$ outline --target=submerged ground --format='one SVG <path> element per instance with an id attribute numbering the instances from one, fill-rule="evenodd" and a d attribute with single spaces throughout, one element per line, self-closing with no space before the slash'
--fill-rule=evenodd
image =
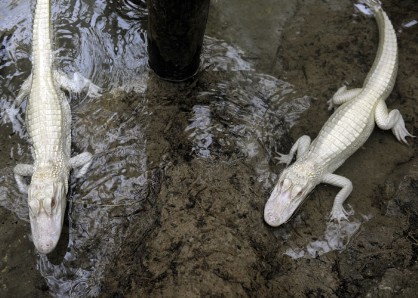
<path id="1" fill-rule="evenodd" d="M 327 185 L 318 186 L 290 221 L 280 228 L 272 228 L 263 223 L 262 212 L 273 185 L 283 167 L 274 158 L 278 152 L 287 152 L 300 134 L 316 135 L 330 114 L 325 103 L 344 82 L 351 87 L 360 87 L 376 55 L 378 37 L 375 21 L 356 11 L 350 1 L 268 1 L 255 5 L 250 1 L 214 1 L 211 5 L 204 57 L 205 70 L 192 82 L 175 85 L 159 81 L 154 75 L 139 76 L 138 88 L 107 90 L 100 99 L 72 102 L 74 121 L 73 147 L 78 153 L 86 149 L 95 153 L 95 162 L 86 178 L 72 182 L 67 222 L 59 248 L 49 257 L 37 255 L 31 242 L 24 197 L 19 197 L 10 171 L 16 163 L 30 160 L 26 140 L 13 130 L 11 122 L 5 120 L 0 129 L 1 196 L 0 221 L 0 296 L 42 297 L 46 294 L 71 296 L 132 297 L 256 296 L 261 297 L 352 297 L 356 296 L 413 297 L 418 289 L 418 201 L 418 160 L 416 139 L 409 141 L 409 146 L 401 145 L 390 132 L 376 129 L 366 144 L 336 172 L 353 180 L 354 190 L 347 202 L 355 212 L 348 223 L 337 226 L 326 222 L 338 189 Z M 417 25 L 409 27 L 408 23 L 418 19 L 418 5 L 413 0 L 382 2 L 397 32 L 399 44 L 399 72 L 396 87 L 387 101 L 389 109 L 398 108 L 404 116 L 408 130 L 417 135 L 418 62 Z M 97 81 L 100 86 L 100 75 L 96 73 Z"/>

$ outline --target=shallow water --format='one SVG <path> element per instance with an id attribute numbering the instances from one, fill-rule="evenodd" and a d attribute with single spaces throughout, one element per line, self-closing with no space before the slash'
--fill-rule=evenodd
<path id="1" fill-rule="evenodd" d="M 94 153 L 95 160 L 87 176 L 77 181 L 72 180 L 68 216 L 68 243 L 61 261 L 54 265 L 46 256 L 38 256 L 38 270 L 46 280 L 50 291 L 55 295 L 79 296 L 84 294 L 97 295 L 100 291 L 98 285 L 108 261 L 121 245 L 124 235 L 124 219 L 141 208 L 147 195 L 147 187 L 151 178 L 145 147 L 147 142 L 143 131 L 153 113 L 145 95 L 148 77 L 144 23 L 146 13 L 143 2 L 138 5 L 132 3 L 108 4 L 104 2 L 75 1 L 53 6 L 52 13 L 55 28 L 57 67 L 68 73 L 76 70 L 102 88 L 104 93 L 100 98 L 90 99 L 84 94 L 71 96 L 73 118 L 73 146 L 77 152 L 87 150 Z M 189 125 L 185 128 L 193 145 L 191 152 L 204 159 L 217 154 L 212 141 L 218 142 L 219 150 L 224 146 L 236 147 L 242 159 L 252 159 L 266 149 L 260 146 L 274 147 L 273 141 L 284 133 L 283 120 L 290 126 L 294 124 L 299 114 L 310 106 L 308 97 L 296 98 L 291 85 L 268 75 L 256 73 L 251 63 L 243 60 L 241 51 L 225 42 L 209 37 L 205 41 L 205 67 L 210 67 L 210 71 L 232 71 L 226 80 L 219 82 L 213 89 L 199 91 L 197 97 L 209 104 L 193 106 Z M 8 74 L 3 83 L 10 93 L 4 93 L 2 104 L 2 118 L 4 127 L 10 124 L 22 141 L 11 147 L 12 157 L 18 161 L 27 161 L 31 159 L 27 148 L 23 117 L 20 111 L 12 106 L 14 95 L 18 92 L 21 81 L 29 72 L 31 19 L 22 17 L 33 10 L 28 4 L 20 3 L 15 6 L 10 3 L 4 7 L 17 17 L 1 23 L 3 31 L 12 31 L 13 47 L 6 43 L 5 60 L 12 60 L 9 70 L 5 64 L 0 71 Z M 27 221 L 28 216 L 24 196 L 18 194 L 10 166 L 3 170 L 1 205 Z M 268 159 L 264 158 L 257 170 L 262 181 L 274 174 L 268 171 Z M 127 102 L 120 102 L 121 94 L 135 92 L 135 98 Z M 14 57 L 10 54 L 22 49 L 19 56 Z M 267 180 L 266 186 L 271 186 L 271 180 Z"/>
<path id="2" fill-rule="evenodd" d="M 120 214 L 130 214 L 139 208 L 144 200 L 147 182 L 147 168 L 142 127 L 145 122 L 140 121 L 128 111 L 129 118 L 124 118 L 124 106 L 112 100 L 110 93 L 119 90 L 144 90 L 143 84 L 138 84 L 146 75 L 145 35 L 141 25 L 145 15 L 144 5 L 138 6 L 130 2 L 111 4 L 95 1 L 60 1 L 60 6 L 53 4 L 52 17 L 54 21 L 56 43 L 55 60 L 58 68 L 68 73 L 76 70 L 103 88 L 103 97 L 94 100 L 86 98 L 86 94 L 70 95 L 74 122 L 79 128 L 73 130 L 73 148 L 75 152 L 88 150 L 94 153 L 95 160 L 88 177 L 71 182 L 70 201 L 68 205 L 68 236 L 63 238 L 69 242 L 61 248 L 62 259 L 56 264 L 51 263 L 47 257 L 33 255 L 37 260 L 37 268 L 46 281 L 51 292 L 56 295 L 69 294 L 75 296 L 85 293 L 98 293 L 97 282 L 101 276 L 109 254 L 116 249 L 123 235 L 120 231 Z M 12 107 L 12 103 L 22 81 L 30 72 L 29 64 L 32 20 L 25 15 L 32 15 L 33 7 L 24 1 L 7 3 L 3 0 L 1 12 L 12 14 L 14 18 L 2 18 L 0 31 L 7 33 L 1 38 L 5 47 L 1 71 L 4 75 L 2 83 L 2 103 L 1 116 L 3 127 L 12 127 L 13 133 L 17 133 L 22 140 L 10 147 L 10 155 L 3 158 L 12 158 L 19 162 L 31 161 L 21 112 Z M 27 221 L 28 217 L 24 196 L 17 193 L 10 166 L 2 169 L 1 198 L 2 206 L 12 211 L 22 220 Z M 147 113 L 139 100 L 132 106 L 140 117 Z M 76 142 L 81 134 L 84 141 Z"/>
<path id="3" fill-rule="evenodd" d="M 247 219 L 262 236 L 234 236 L 243 247 L 248 243 L 266 246 L 269 241 L 275 241 L 264 257 L 256 247 L 248 250 L 248 260 L 252 259 L 251 251 L 261 259 L 268 259 L 289 270 L 298 266 L 281 263 L 284 254 L 293 258 L 316 258 L 333 250 L 345 251 L 361 229 L 361 225 L 374 219 L 369 213 L 367 204 L 350 202 L 356 214 L 351 223 L 341 227 L 325 223 L 334 193 L 323 186 L 311 196 L 313 200 L 303 206 L 290 225 L 277 229 L 267 228 L 262 221 L 262 207 L 282 168 L 274 159 L 278 152 L 289 150 L 292 141 L 302 133 L 310 133 L 313 137 L 328 116 L 325 102 L 345 79 L 360 83 L 372 62 L 350 70 L 341 78 L 333 74 L 321 75 L 313 63 L 300 66 L 305 60 L 297 55 L 312 55 L 300 35 L 318 40 L 320 30 L 334 30 L 329 38 L 331 53 L 339 46 L 338 29 L 333 27 L 332 18 L 317 26 L 304 27 L 305 20 L 329 10 L 335 21 L 349 10 L 351 25 L 362 22 L 374 32 L 375 24 L 364 19 L 347 0 L 330 3 L 313 1 L 265 1 L 257 6 L 257 14 L 251 1 L 212 2 L 205 42 L 201 73 L 195 82 L 177 85 L 161 82 L 147 69 L 146 42 L 146 4 L 142 1 L 62 1 L 53 3 L 52 15 L 55 30 L 57 67 L 67 73 L 79 72 L 103 89 L 100 98 L 89 98 L 86 93 L 70 95 L 73 118 L 73 154 L 87 150 L 96 156 L 87 176 L 77 180 L 72 177 L 65 226 L 61 240 L 55 252 L 49 256 L 37 255 L 31 242 L 26 197 L 18 193 L 11 170 L 16 163 L 31 161 L 24 125 L 24 103 L 20 109 L 13 107 L 13 99 L 30 71 L 31 28 L 33 4 L 5 0 L 0 4 L 1 60 L 1 139 L 4 145 L 0 153 L 0 202 L 7 219 L 1 229 L 13 230 L 17 218 L 18 225 L 23 226 L 15 236 L 24 248 L 16 258 L 2 258 L 2 290 L 6 294 L 17 294 L 19 282 L 17 266 L 27 271 L 36 267 L 27 277 L 30 284 L 19 293 L 34 296 L 46 291 L 55 296 L 107 296 L 105 289 L 114 287 L 124 293 L 136 294 L 135 286 L 123 284 L 124 276 L 139 288 L 143 279 L 163 281 L 166 290 L 147 293 L 174 293 L 176 287 L 153 271 L 172 262 L 181 263 L 158 253 L 168 246 L 171 252 L 176 239 L 190 238 L 188 227 L 183 225 L 181 210 L 165 210 L 187 198 L 186 206 L 197 204 L 208 217 L 201 218 L 199 214 L 189 214 L 190 222 L 197 215 L 202 229 L 194 232 L 195 237 L 205 234 L 217 239 L 201 222 L 215 218 L 226 226 L 239 226 L 247 211 L 252 212 Z M 383 188 L 396 163 L 403 163 L 414 155 L 414 147 L 398 149 L 399 144 L 391 142 L 386 147 L 389 153 L 400 151 L 400 155 L 373 169 L 368 163 L 385 158 L 371 154 L 380 147 L 376 139 L 368 148 L 369 155 L 353 157 L 356 165 L 343 167 L 343 174 L 365 173 L 376 176 L 363 183 L 360 177 L 354 177 L 355 191 L 352 196 L 372 198 L 374 189 Z M 352 58 L 334 56 L 335 65 L 358 65 L 360 54 L 356 52 Z M 3 243 L 4 256 L 15 256 L 16 245 Z M 219 213 L 213 200 L 238 202 L 239 206 L 219 207 Z M 233 194 L 240 182 L 253 188 L 242 187 L 242 199 Z M 302 47 L 286 50 L 283 45 L 293 43 Z M 146 269 L 140 274 L 133 274 L 137 265 Z M 392 137 L 388 131 L 379 135 L 386 140 Z M 208 194 L 208 181 L 217 186 Z M 231 177 L 228 168 L 242 175 Z M 187 267 L 183 271 L 184 276 L 195 270 Z M 409 15 L 402 23 L 411 22 L 415 18 Z M 410 108 L 409 117 L 416 116 L 417 111 Z M 254 265 L 251 274 L 263 271 Z M 234 219 L 234 208 L 238 208 L 239 218 Z M 220 292 L 229 293 L 226 285 Z M 229 276 L 241 270 L 239 266 Z M 327 197 L 325 202 L 317 197 Z"/>

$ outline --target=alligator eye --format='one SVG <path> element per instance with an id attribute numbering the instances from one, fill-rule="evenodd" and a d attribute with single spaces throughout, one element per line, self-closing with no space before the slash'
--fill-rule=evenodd
<path id="1" fill-rule="evenodd" d="M 39 201 L 35 199 L 31 199 L 31 201 L 30 199 L 28 203 L 29 209 L 29 211 L 32 215 L 33 216 L 37 215 L 39 211 L 40 207 Z"/>
<path id="2" fill-rule="evenodd" d="M 290 180 L 286 178 L 286 180 L 285 178 L 282 184 L 283 191 L 285 191 L 289 189 L 291 185 L 291 181 Z"/>
<path id="3" fill-rule="evenodd" d="M 294 197 L 300 196 L 302 193 L 302 187 L 298 185 L 296 186 L 295 187 L 293 193 L 294 193 Z"/>
<path id="4" fill-rule="evenodd" d="M 56 200 L 54 196 L 51 201 L 51 209 L 53 209 L 56 205 Z"/>

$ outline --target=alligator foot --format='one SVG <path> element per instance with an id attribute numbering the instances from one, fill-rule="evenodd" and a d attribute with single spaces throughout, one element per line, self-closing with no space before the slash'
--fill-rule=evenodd
<path id="1" fill-rule="evenodd" d="M 306 135 L 303 135 L 295 142 L 290 151 L 288 155 L 279 153 L 280 157 L 276 157 L 276 159 L 278 159 L 280 163 L 284 163 L 288 166 L 291 162 L 292 161 L 295 154 L 297 151 L 297 158 L 303 155 L 308 149 L 310 145 L 311 141 L 310 137 Z"/>
<path id="2" fill-rule="evenodd" d="M 54 72 L 54 77 L 58 85 L 64 89 L 71 91 L 75 93 L 79 93 L 83 91 L 83 90 L 87 90 L 87 97 L 100 97 L 102 90 L 99 86 L 95 85 L 92 81 L 86 78 L 79 73 L 76 72 L 70 77 L 63 73 L 58 71 Z"/>
<path id="3" fill-rule="evenodd" d="M 331 110 L 338 106 L 355 98 L 362 90 L 362 88 L 358 88 L 347 90 L 347 88 L 344 84 L 344 86 L 340 87 L 331 99 L 327 101 L 328 105 L 328 110 Z"/>
<path id="4" fill-rule="evenodd" d="M 289 165 L 291 162 L 293 158 L 293 155 L 289 154 L 285 154 L 277 153 L 281 156 L 277 157 L 274 158 L 280 162 L 278 163 L 283 163 L 287 165 Z"/>
<path id="5" fill-rule="evenodd" d="M 24 177 L 27 176 L 32 176 L 34 171 L 34 169 L 33 165 L 25 164 L 19 164 L 15 166 L 13 170 L 15 179 L 18 186 L 19 191 L 22 193 L 27 194 L 28 192 L 28 184 L 24 181 Z"/>
<path id="6" fill-rule="evenodd" d="M 383 100 L 379 100 L 376 108 L 375 115 L 375 120 L 378 127 L 384 130 L 391 129 L 398 141 L 402 143 L 407 144 L 406 137 L 415 137 L 406 130 L 404 120 L 399 110 L 395 109 L 388 113 L 386 104 Z"/>
<path id="7" fill-rule="evenodd" d="M 340 206 L 334 206 L 330 214 L 330 221 L 337 221 L 339 224 L 342 220 L 349 221 L 347 217 L 351 214 L 345 210 L 342 205 L 338 205 Z"/>
<path id="8" fill-rule="evenodd" d="M 70 167 L 74 169 L 77 168 L 81 167 L 81 169 L 76 172 L 75 175 L 76 178 L 80 178 L 86 174 L 92 162 L 93 158 L 92 154 L 88 152 L 84 152 L 80 154 L 71 158 L 70 161 Z"/>
<path id="9" fill-rule="evenodd" d="M 394 134 L 398 141 L 404 143 L 404 144 L 408 144 L 406 137 L 410 137 L 414 138 L 416 137 L 408 132 L 405 126 L 404 120 L 401 118 L 398 122 L 392 129 L 393 134 Z"/>

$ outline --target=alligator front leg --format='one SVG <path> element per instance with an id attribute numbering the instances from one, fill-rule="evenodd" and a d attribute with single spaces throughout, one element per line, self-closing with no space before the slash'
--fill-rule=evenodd
<path id="1" fill-rule="evenodd" d="M 19 164 L 15 166 L 13 170 L 15 179 L 18 186 L 19 191 L 22 193 L 27 194 L 28 192 L 28 186 L 23 177 L 32 176 L 34 171 L 34 169 L 33 165 L 25 164 Z"/>
<path id="2" fill-rule="evenodd" d="M 386 103 L 381 98 L 378 102 L 375 113 L 375 120 L 378 127 L 384 130 L 392 129 L 393 134 L 394 134 L 398 141 L 407 144 L 406 137 L 415 137 L 409 133 L 405 127 L 404 119 L 400 113 L 399 110 L 395 109 L 388 113 Z"/>
<path id="3" fill-rule="evenodd" d="M 328 173 L 323 175 L 321 182 L 335 186 L 343 188 L 340 190 L 335 198 L 330 217 L 331 220 L 337 220 L 338 222 L 342 220 L 347 220 L 348 212 L 344 209 L 343 204 L 346 199 L 350 194 L 352 192 L 353 186 L 351 181 L 345 177 L 330 173 Z"/>
<path id="4" fill-rule="evenodd" d="M 75 177 L 79 178 L 85 175 L 89 168 L 92 162 L 93 158 L 92 159 L 92 154 L 88 152 L 84 152 L 80 154 L 71 158 L 70 161 L 70 167 L 73 169 L 81 167 L 81 169 L 76 172 Z"/>
<path id="5" fill-rule="evenodd" d="M 83 91 L 83 90 L 87 90 L 87 95 L 90 97 L 96 97 L 100 96 L 102 89 L 96 85 L 90 80 L 86 78 L 79 73 L 74 73 L 72 77 L 70 77 L 63 73 L 58 71 L 54 71 L 54 77 L 58 85 L 59 86 L 66 90 L 73 91 L 71 92 L 79 93 Z"/>
<path id="6" fill-rule="evenodd" d="M 293 158 L 295 153 L 297 152 L 297 160 L 301 156 L 307 151 L 309 147 L 311 142 L 311 138 L 307 135 L 303 135 L 295 142 L 290 151 L 288 155 L 279 153 L 280 157 L 276 158 L 278 159 L 280 163 L 284 163 L 288 166 L 290 164 Z"/>
<path id="7" fill-rule="evenodd" d="M 347 88 L 344 84 L 344 86 L 340 87 L 334 95 L 329 101 L 328 99 L 328 110 L 332 110 L 335 106 L 338 106 L 355 98 L 362 90 L 362 88 L 358 88 L 347 90 Z"/>

